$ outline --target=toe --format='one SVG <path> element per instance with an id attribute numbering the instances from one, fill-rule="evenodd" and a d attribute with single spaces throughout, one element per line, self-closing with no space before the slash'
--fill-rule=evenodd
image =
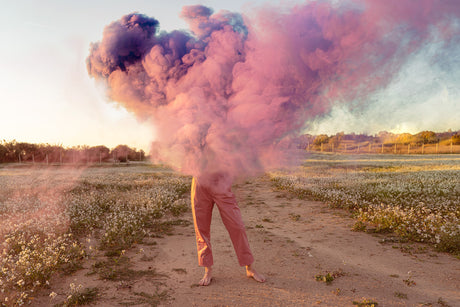
<path id="1" fill-rule="evenodd" d="M 199 283 L 200 286 L 208 286 L 210 284 L 211 280 L 212 279 L 207 277 L 202 279 L 201 279 Z"/>

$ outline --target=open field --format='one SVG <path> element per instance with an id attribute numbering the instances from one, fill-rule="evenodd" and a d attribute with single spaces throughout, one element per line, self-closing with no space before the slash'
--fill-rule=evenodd
<path id="1" fill-rule="evenodd" d="M 54 273 L 58 271 L 71 274 L 81 268 L 82 262 L 91 255 L 93 247 L 101 250 L 109 256 L 120 257 L 123 251 L 140 242 L 147 236 L 155 236 L 157 232 L 162 230 L 160 220 L 166 215 L 178 215 L 188 208 L 183 195 L 189 190 L 190 178 L 173 173 L 169 170 L 148 165 L 143 166 L 82 168 L 0 168 L 0 239 L 2 251 L 0 266 L 0 305 L 21 305 L 33 299 L 37 290 L 48 286 Z M 91 238 L 95 238 L 97 246 L 85 244 L 91 242 Z M 66 300 L 71 306 L 73 297 Z"/>
<path id="2" fill-rule="evenodd" d="M 213 221 L 214 248 L 221 266 L 211 287 L 204 289 L 195 286 L 201 272 L 196 266 L 196 251 L 188 195 L 191 178 L 177 174 L 166 168 L 145 164 L 141 165 L 80 168 L 53 167 L 45 168 L 17 168 L 5 167 L 0 169 L 0 238 L 2 252 L 0 256 L 0 306 L 13 306 L 31 303 L 35 306 L 66 306 L 97 302 L 98 306 L 198 305 L 268 306 L 323 303 L 327 306 L 370 302 L 375 301 L 384 306 L 402 305 L 415 306 L 452 306 L 459 299 L 455 281 L 460 275 L 457 258 L 459 242 L 460 155 L 443 156 L 339 155 L 316 154 L 308 156 L 303 166 L 294 170 L 272 172 L 267 176 L 236 184 L 234 188 L 241 207 L 258 268 L 268 275 L 268 282 L 264 285 L 240 281 L 240 274 L 231 273 L 237 266 L 228 237 L 218 218 Z M 361 232 L 351 232 L 351 228 L 370 231 L 382 237 L 374 237 Z M 321 281 L 322 277 L 335 279 L 333 289 Z M 336 207 L 350 209 L 355 219 L 349 219 L 349 213 Z M 454 254 L 436 253 L 431 246 Z"/>
<path id="3" fill-rule="evenodd" d="M 358 219 L 355 230 L 366 230 L 366 225 L 378 232 L 393 232 L 406 239 L 435 244 L 441 250 L 460 254 L 460 155 L 439 156 L 433 155 L 402 156 L 398 155 L 325 155 L 311 154 L 302 167 L 292 172 L 275 172 L 271 174 L 272 180 L 278 188 L 290 191 L 301 197 L 309 197 L 334 206 L 351 210 Z"/>

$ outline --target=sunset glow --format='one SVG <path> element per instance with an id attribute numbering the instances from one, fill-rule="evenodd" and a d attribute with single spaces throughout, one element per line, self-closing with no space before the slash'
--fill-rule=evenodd
<path id="1" fill-rule="evenodd" d="M 84 145 L 105 145 L 109 147 L 124 144 L 149 151 L 151 142 L 158 138 L 155 121 L 146 121 L 106 98 L 106 91 L 101 85 L 97 85 L 87 74 L 85 60 L 89 53 L 90 43 L 101 40 L 104 27 L 125 15 L 135 11 L 157 19 L 160 24 L 160 31 L 189 29 L 185 20 L 179 16 L 183 6 L 198 3 L 189 1 L 174 1 L 169 6 L 159 1 L 103 1 L 95 3 L 88 1 L 71 2 L 53 1 L 22 1 L 3 3 L 0 15 L 1 37 L 3 44 L 0 53 L 3 62 L 0 77 L 0 130 L 2 139 L 39 143 L 61 144 L 65 146 Z M 427 7 L 424 13 L 416 8 L 398 11 L 392 18 L 405 21 L 403 31 L 390 31 L 386 47 L 374 45 L 368 47 L 381 49 L 382 54 L 390 51 L 394 43 L 417 42 L 418 46 L 408 53 L 393 50 L 395 58 L 367 76 L 368 93 L 364 98 L 350 104 L 350 96 L 346 97 L 358 84 L 342 84 L 341 96 L 329 96 L 330 111 L 309 117 L 302 132 L 334 134 L 339 131 L 374 134 L 382 130 L 415 133 L 422 130 L 442 131 L 459 129 L 460 107 L 460 62 L 458 57 L 460 53 L 458 11 L 455 1 L 423 1 L 418 7 Z M 281 2 L 282 10 L 276 9 L 280 4 L 276 1 L 200 1 L 218 13 L 222 8 L 241 15 L 251 27 L 259 17 L 265 24 L 280 22 L 278 30 L 283 31 L 290 26 L 270 13 L 277 11 L 287 11 L 291 7 L 304 1 Z M 385 16 L 387 8 L 392 6 L 391 1 L 382 6 L 372 6 L 368 11 L 369 18 Z M 355 36 L 341 42 L 356 44 L 357 50 L 362 49 L 362 38 Z M 393 72 L 387 81 L 379 84 L 368 82 L 372 78 L 383 78 L 388 71 Z M 368 9 L 369 1 L 357 1 L 363 5 L 357 11 Z M 438 24 L 437 18 L 446 12 L 450 15 Z M 294 12 L 300 17 L 302 9 L 300 5 Z M 345 1 L 342 7 L 351 7 L 351 1 Z M 350 33 L 356 34 L 357 29 L 349 28 Z M 376 31 L 371 27 L 367 26 L 367 31 Z"/>

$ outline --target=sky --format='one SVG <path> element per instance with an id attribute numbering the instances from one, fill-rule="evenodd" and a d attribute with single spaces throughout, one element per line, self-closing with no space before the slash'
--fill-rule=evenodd
<path id="1" fill-rule="evenodd" d="M 188 29 L 187 24 L 179 16 L 183 5 L 203 4 L 217 11 L 224 9 L 250 15 L 254 8 L 269 4 L 284 5 L 299 1 L 246 1 L 242 0 L 222 1 L 182 1 L 178 0 L 122 1 L 105 0 L 101 1 L 40 1 L 25 0 L 21 1 L 2 1 L 0 13 L 0 58 L 2 62 L 0 72 L 0 140 L 39 143 L 61 144 L 66 147 L 85 144 L 90 146 L 103 145 L 112 148 L 121 143 L 149 152 L 150 143 L 156 139 L 155 123 L 143 121 L 107 98 L 104 87 L 88 75 L 85 61 L 88 56 L 90 43 L 100 41 L 105 26 L 131 12 L 139 12 L 156 18 L 160 23 L 160 30 Z M 383 130 L 414 133 L 424 130 L 444 131 L 460 129 L 460 46 L 453 45 L 446 49 L 434 43 L 428 43 L 412 55 L 386 87 L 378 90 L 360 108 L 350 108 L 350 104 L 336 103 L 330 113 L 318 117 L 306 124 L 305 132 L 315 134 L 334 134 L 341 131 L 372 134 Z"/>
<path id="2" fill-rule="evenodd" d="M 179 16 L 182 6 L 197 3 L 193 1 L 163 0 L 101 1 L 68 1 L 54 0 L 36 1 L 32 0 L 10 1 L 1 1 L 0 14 L 0 57 L 2 61 L 0 72 L 0 140 L 37 143 L 61 144 L 65 147 L 86 144 L 92 146 L 103 145 L 112 148 L 119 144 L 125 144 L 148 152 L 151 142 L 155 136 L 155 128 L 147 122 L 141 122 L 125 110 L 107 99 L 103 88 L 88 76 L 85 61 L 89 53 L 89 44 L 100 40 L 105 26 L 124 15 L 136 11 L 159 19 L 162 30 L 186 29 L 187 25 Z M 231 1 L 202 1 L 203 4 L 211 6 L 216 10 L 223 9 L 240 11 L 247 5 L 245 1 L 233 0 Z"/>

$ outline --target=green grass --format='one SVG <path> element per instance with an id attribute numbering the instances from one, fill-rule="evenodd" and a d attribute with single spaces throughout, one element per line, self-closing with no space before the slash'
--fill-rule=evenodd
<path id="1" fill-rule="evenodd" d="M 91 303 L 95 302 L 100 294 L 100 292 L 98 288 L 93 287 L 91 288 L 86 288 L 82 290 L 72 291 L 69 295 L 65 301 L 60 304 L 55 305 L 57 306 L 62 306 L 67 307 L 74 306 L 87 305 Z"/>
<path id="2" fill-rule="evenodd" d="M 357 221 L 352 230 L 385 233 L 392 233 L 404 239 L 432 244 L 440 251 L 451 253 L 455 255 L 460 254 L 460 189 L 460 155 L 436 156 L 419 156 L 365 155 L 361 156 L 335 155 L 323 155 L 318 154 L 310 156 L 300 168 L 292 171 L 274 172 L 270 174 L 272 183 L 276 189 L 289 192 L 301 199 L 305 198 L 322 201 L 333 207 L 343 208 L 352 212 Z"/>
<path id="3" fill-rule="evenodd" d="M 360 301 L 353 301 L 353 305 L 357 305 L 359 307 L 373 307 L 378 306 L 378 304 L 375 300 L 371 299 L 362 298 Z"/>

